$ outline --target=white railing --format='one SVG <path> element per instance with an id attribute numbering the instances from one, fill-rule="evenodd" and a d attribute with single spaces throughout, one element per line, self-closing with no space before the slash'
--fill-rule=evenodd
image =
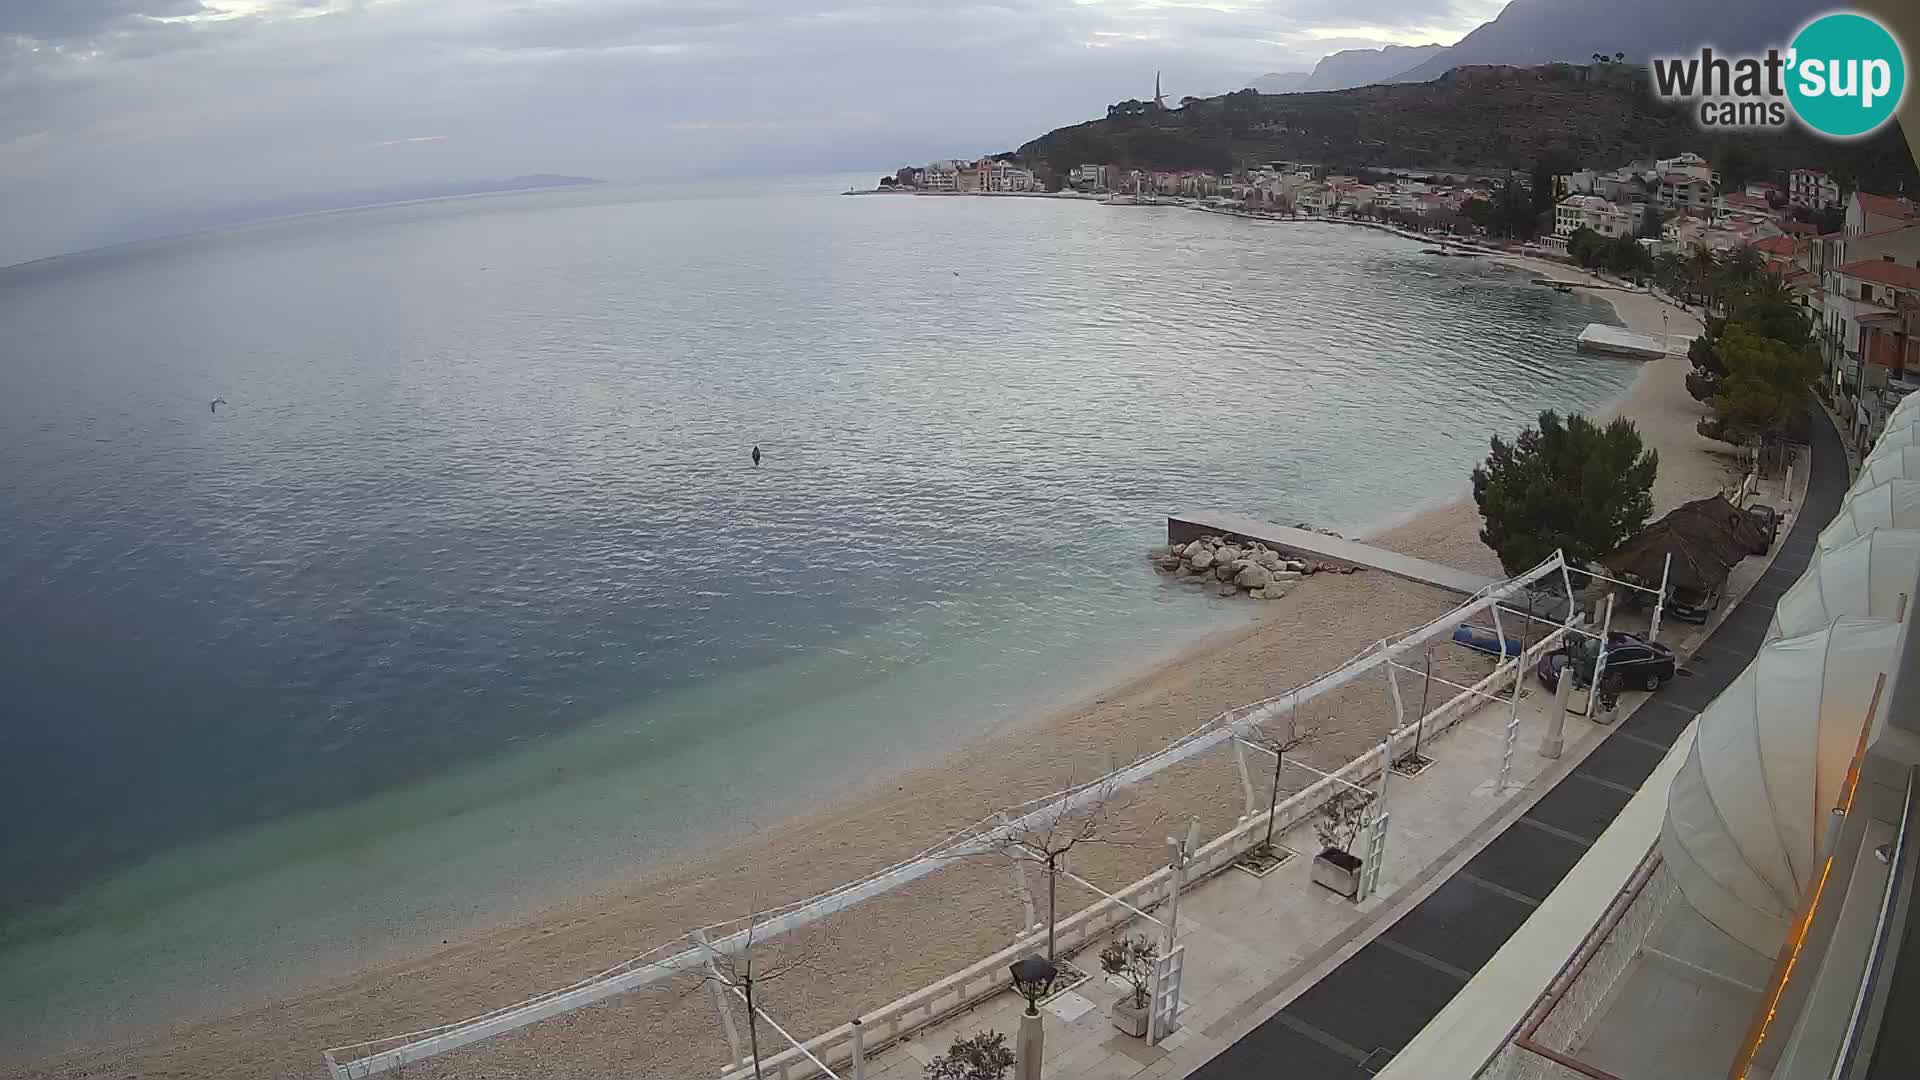
<path id="1" fill-rule="evenodd" d="M 868 1054 L 971 1007 L 1011 986 L 1009 964 L 1045 946 L 1045 933 L 1041 930 L 954 974 L 859 1017 L 864 1052 Z M 1056 952 L 1063 957 L 1075 954 L 1136 917 L 1125 905 L 1150 912 L 1165 901 L 1170 868 L 1163 867 L 1065 918 L 1056 925 Z M 1446 733 L 1496 689 L 1512 686 L 1514 664 L 1529 665 L 1558 645 L 1566 630 L 1560 627 L 1547 635 L 1514 660 L 1500 666 L 1469 689 L 1463 690 L 1427 714 L 1392 733 L 1387 758 L 1390 762 L 1414 745 L 1416 725 L 1424 742 Z M 1348 787 L 1365 785 L 1379 778 L 1382 754 L 1374 748 L 1281 802 L 1274 809 L 1276 835 L 1309 821 L 1333 795 Z M 1200 847 L 1188 865 L 1187 889 L 1226 869 L 1264 840 L 1267 812 L 1262 810 Z M 847 1023 L 803 1043 L 805 1049 L 835 1067 L 852 1059 L 853 1023 Z M 806 1080 L 822 1073 L 796 1048 L 762 1060 L 762 1075 L 777 1080 Z M 753 1075 L 750 1067 L 724 1073 L 723 1080 L 745 1080 Z"/>
<path id="2" fill-rule="evenodd" d="M 989 853 L 1025 826 L 1042 824 L 1258 729 L 1261 724 L 1352 682 L 1541 582 L 1566 581 L 1566 565 L 1558 553 L 1513 579 L 1490 584 L 1450 611 L 1396 637 L 1379 640 L 1340 666 L 1282 694 L 1225 712 L 1163 749 L 1096 780 L 1015 807 L 974 824 L 919 855 L 828 892 L 750 917 L 699 928 L 711 940 L 699 945 L 667 944 L 562 988 L 450 1024 L 329 1049 L 323 1055 L 332 1080 L 358 1080 L 502 1034 L 682 974 L 700 974 L 715 955 L 742 952 L 752 941 L 795 930 L 926 876 L 955 861 Z M 998 991 L 1008 983 L 1005 965 L 1033 946 L 1025 941 L 862 1018 L 867 1045 L 878 1047 Z M 1513 661 L 1497 665 L 1493 674 L 1389 735 L 1389 760 L 1397 759 L 1400 748 L 1450 727 L 1494 688 L 1514 684 L 1514 664 L 1525 664 L 1555 645 L 1568 628 L 1560 626 Z M 1337 790 L 1378 776 L 1378 751 L 1371 751 L 1286 800 L 1276 810 L 1276 831 L 1303 822 Z M 1056 925 L 1056 950 L 1068 954 L 1132 915 L 1107 898 Z M 1261 811 L 1203 847 L 1190 871 L 1189 883 L 1222 869 L 1250 848 L 1254 828 L 1264 829 L 1267 814 Z M 850 1023 L 801 1045 L 831 1063 L 851 1058 Z M 763 1071 L 791 1080 L 818 1073 L 800 1050 L 791 1049 L 763 1063 Z M 1114 895 L 1145 909 L 1156 886 L 1164 894 L 1164 869 Z"/>
<path id="3" fill-rule="evenodd" d="M 1621 1080 L 1612 1074 L 1579 1059 L 1575 1052 L 1620 979 L 1626 975 L 1654 927 L 1660 924 L 1678 890 L 1663 866 L 1656 843 L 1627 882 L 1494 1057 L 1478 1074 L 1479 1080 Z"/>

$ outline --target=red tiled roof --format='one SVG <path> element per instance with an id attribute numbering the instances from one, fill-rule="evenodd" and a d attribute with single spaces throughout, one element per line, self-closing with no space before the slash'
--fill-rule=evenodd
<path id="1" fill-rule="evenodd" d="M 1766 262 L 1763 268 L 1768 272 L 1778 275 L 1784 276 L 1794 268 L 1794 264 L 1783 260 L 1773 259 Z"/>
<path id="2" fill-rule="evenodd" d="M 1724 201 L 1730 206 L 1736 206 L 1764 210 L 1769 209 L 1769 202 L 1763 197 L 1737 193 L 1724 196 Z"/>
<path id="3" fill-rule="evenodd" d="M 1920 289 L 1920 268 L 1886 261 L 1881 259 L 1864 259 L 1841 266 L 1837 273 L 1899 288 Z"/>
<path id="4" fill-rule="evenodd" d="M 1916 211 L 1912 206 L 1898 199 L 1859 191 L 1857 195 L 1860 200 L 1863 211 L 1874 216 L 1907 219 L 1916 217 Z"/>
<path id="5" fill-rule="evenodd" d="M 1772 237 L 1755 242 L 1751 247 L 1762 253 L 1791 256 L 1795 253 L 1796 246 L 1792 238 L 1786 236 Z"/>

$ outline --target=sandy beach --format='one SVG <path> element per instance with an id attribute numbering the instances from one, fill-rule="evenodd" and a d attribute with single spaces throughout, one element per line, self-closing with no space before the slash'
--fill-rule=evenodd
<path id="1" fill-rule="evenodd" d="M 805 897 L 909 856 L 1001 807 L 1084 780 L 1186 733 L 1221 711 L 1286 689 L 1338 664 L 1380 637 L 1435 616 L 1458 602 L 1451 594 L 1372 573 L 1310 577 L 1286 600 L 1265 605 L 1256 623 L 1214 636 L 1060 710 L 994 731 L 936 765 L 880 779 L 811 815 L 776 824 L 719 849 L 693 852 L 674 865 L 650 867 L 607 891 L 508 926 L 471 929 L 440 949 L 233 1016 L 50 1062 L 9 1064 L 7 1075 L 39 1077 L 311 1077 L 321 1074 L 321 1048 L 444 1023 L 562 985 L 682 936 L 691 928 Z M 804 1038 L 967 965 L 1011 942 L 1021 916 L 1006 863 L 984 858 L 952 867 L 795 937 L 787 946 L 810 962 L 762 990 L 765 1007 Z M 406 1069 L 406 1077 L 712 1077 L 726 1057 L 719 1022 L 701 984 L 686 979 L 620 998 Z M 1210 837 L 1232 824 L 1242 805 L 1233 757 L 1217 752 L 1163 774 L 1131 798 L 1103 842 L 1075 854 L 1076 872 L 1111 889 L 1128 883 L 1161 863 L 1168 824 L 1196 814 Z M 1654 511 L 1733 485 L 1732 449 L 1695 434 L 1700 409 L 1684 392 L 1684 356 L 1645 364 L 1613 410 L 1632 418 L 1661 458 Z M 1382 545 L 1492 576 L 1500 567 L 1476 537 L 1481 522 L 1460 477 L 1461 498 L 1385 528 L 1372 537 Z M 1393 713 L 1383 685 L 1370 680 L 1319 701 L 1300 724 L 1320 732 L 1304 756 L 1320 768 L 1336 766 L 1377 743 Z M 1673 334 L 1697 333 L 1698 319 L 1645 294 L 1599 291 L 1629 327 L 1659 333 L 1664 310 Z M 1490 670 L 1490 662 L 1457 649 L 1437 654 L 1435 674 L 1468 684 Z M 1565 266 L 1502 258 L 1521 269 L 1567 273 Z M 1063 914 L 1092 900 L 1084 892 L 1062 892 Z M 1141 522 L 1142 550 L 1157 540 L 1157 522 Z M 1305 774 L 1292 774 L 1283 787 L 1305 787 Z M 1153 573 L 1145 562 L 1115 572 Z"/>

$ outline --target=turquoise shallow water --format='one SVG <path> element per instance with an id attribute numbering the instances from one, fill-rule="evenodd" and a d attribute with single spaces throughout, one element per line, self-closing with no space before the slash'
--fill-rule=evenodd
<path id="1" fill-rule="evenodd" d="M 0 837 L 0 1016 L 31 1043 L 57 1041 L 105 1014 L 136 1023 L 156 983 L 209 1003 L 256 993 L 290 958 L 321 974 L 655 860 L 702 832 L 741 829 L 953 744 L 1242 615 L 1245 609 L 1161 587 L 1138 557 L 1172 509 L 1207 506 L 1354 529 L 1464 488 L 1487 431 L 1516 428 L 1540 408 L 1594 406 L 1626 385 L 1629 366 L 1575 357 L 1572 336 L 1607 309 L 1374 231 L 1054 201 L 778 195 L 672 199 L 604 189 L 373 210 L 122 249 L 0 271 L 8 393 L 0 396 L 0 577 L 12 608 L 0 628 L 0 814 L 27 825 Z"/>

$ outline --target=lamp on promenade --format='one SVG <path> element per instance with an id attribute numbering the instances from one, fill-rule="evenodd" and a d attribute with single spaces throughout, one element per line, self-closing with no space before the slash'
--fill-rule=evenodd
<path id="1" fill-rule="evenodd" d="M 1016 1044 L 1016 1080 L 1040 1080 L 1043 1051 L 1042 1019 L 1038 1011 L 1038 1001 L 1047 995 L 1058 974 L 1056 964 L 1039 955 L 1032 955 L 1010 964 L 1010 970 L 1015 988 L 1027 1001 L 1027 1010 L 1021 1015 Z"/>

